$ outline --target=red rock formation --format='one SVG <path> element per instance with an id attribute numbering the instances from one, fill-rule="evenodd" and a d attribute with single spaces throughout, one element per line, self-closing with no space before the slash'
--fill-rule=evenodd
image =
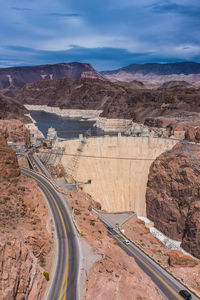
<path id="1" fill-rule="evenodd" d="M 200 148 L 198 145 L 184 144 L 178 144 L 171 150 L 163 154 L 156 159 L 151 166 L 148 179 L 146 195 L 147 217 L 154 222 L 155 227 L 171 238 L 173 239 L 182 241 L 182 247 L 198 258 L 200 258 L 199 238 L 200 238 L 200 223 L 198 218 L 200 210 L 200 199 L 199 201 L 200 183 L 199 171 L 200 163 Z"/>
<path id="2" fill-rule="evenodd" d="M 0 139 L 0 188 L 1 192 L 0 197 L 0 299 L 7 300 L 21 299 L 40 300 L 44 294 L 46 286 L 46 280 L 43 274 L 44 268 L 48 271 L 47 266 L 42 265 L 41 262 L 45 258 L 48 264 L 48 256 L 52 247 L 52 239 L 46 228 L 47 224 L 48 216 L 43 197 L 38 189 L 37 184 L 32 180 L 21 175 L 14 151 L 8 147 L 5 139 L 2 135 Z"/>
<path id="3" fill-rule="evenodd" d="M 14 151 L 8 147 L 6 140 L 2 135 L 0 138 L 0 182 L 4 180 L 7 180 L 12 178 L 17 177 L 20 175 L 20 170 L 18 164 L 16 155 Z"/>
<path id="4" fill-rule="evenodd" d="M 29 113 L 28 111 L 23 105 L 18 102 L 17 102 L 6 96 L 0 94 L 0 120 L 9 119 L 16 119 L 20 120 L 25 123 L 30 123 L 33 121 L 25 115 Z"/>
<path id="5" fill-rule="evenodd" d="M 0 120 L 0 132 L 5 135 L 8 141 L 17 142 L 24 142 L 27 148 L 29 147 L 30 143 L 30 135 L 29 131 L 21 121 L 14 119 L 10 119 L 12 120 Z"/>
<path id="6" fill-rule="evenodd" d="M 183 268 L 191 267 L 189 268 L 195 267 L 198 263 L 198 261 L 193 259 L 193 258 L 180 252 L 181 251 L 173 250 L 168 252 L 169 258 L 169 266 L 172 267 L 176 268 L 181 267 L 185 267 Z"/>

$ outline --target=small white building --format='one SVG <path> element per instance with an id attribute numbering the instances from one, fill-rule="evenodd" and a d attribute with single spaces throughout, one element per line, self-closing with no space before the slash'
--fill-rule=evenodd
<path id="1" fill-rule="evenodd" d="M 52 140 L 52 141 L 57 139 L 57 133 L 55 129 L 56 128 L 51 127 L 49 129 L 48 127 L 47 139 Z"/>

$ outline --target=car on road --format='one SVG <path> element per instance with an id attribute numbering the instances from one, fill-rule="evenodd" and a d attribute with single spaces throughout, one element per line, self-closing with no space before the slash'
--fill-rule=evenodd
<path id="1" fill-rule="evenodd" d="M 124 244 L 129 245 L 130 243 L 130 241 L 126 239 L 124 239 L 123 242 Z"/>
<path id="2" fill-rule="evenodd" d="M 180 290 L 179 293 L 183 298 L 187 300 L 191 300 L 192 298 L 190 293 L 186 290 Z"/>

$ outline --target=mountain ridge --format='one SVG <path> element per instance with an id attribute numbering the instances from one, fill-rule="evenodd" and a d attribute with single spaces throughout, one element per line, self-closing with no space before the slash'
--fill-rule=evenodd
<path id="1" fill-rule="evenodd" d="M 98 78 L 102 80 L 106 79 L 89 64 L 87 63 L 73 62 L 70 63 L 63 63 L 42 65 L 32 66 L 23 66 L 4 68 L 0 68 L 0 90 L 4 91 L 19 88 L 29 83 L 33 83 L 40 80 L 44 80 L 64 78 L 70 78 L 74 79 L 85 78 Z"/>
<path id="2" fill-rule="evenodd" d="M 127 66 L 117 69 L 109 71 L 101 71 L 100 73 L 104 75 L 111 74 L 113 74 L 120 71 L 126 71 L 130 72 L 134 74 L 138 72 L 142 73 L 144 75 L 148 74 L 151 69 L 152 74 L 153 73 L 159 75 L 181 74 L 189 75 L 190 74 L 199 74 L 200 72 L 200 63 L 194 62 L 177 62 L 175 63 L 153 63 L 135 64 L 131 64 Z"/>

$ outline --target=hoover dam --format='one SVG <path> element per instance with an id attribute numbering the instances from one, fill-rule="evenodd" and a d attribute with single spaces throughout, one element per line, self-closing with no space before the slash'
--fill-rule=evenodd
<path id="1" fill-rule="evenodd" d="M 91 195 L 93 199 L 99 202 L 104 210 L 108 212 L 115 212 L 134 211 L 140 216 L 146 216 L 146 203 L 145 196 L 149 170 L 152 162 L 162 153 L 172 148 L 177 142 L 176 140 L 160 138 L 142 137 L 124 137 L 120 135 L 113 137 L 108 136 L 100 137 L 93 137 L 85 139 L 81 136 L 77 139 L 59 142 L 59 147 L 64 147 L 65 151 L 62 156 L 61 162 L 67 172 L 71 166 L 77 182 L 86 182 L 91 179 L 91 184 L 87 184 L 83 185 L 84 191 Z"/>

